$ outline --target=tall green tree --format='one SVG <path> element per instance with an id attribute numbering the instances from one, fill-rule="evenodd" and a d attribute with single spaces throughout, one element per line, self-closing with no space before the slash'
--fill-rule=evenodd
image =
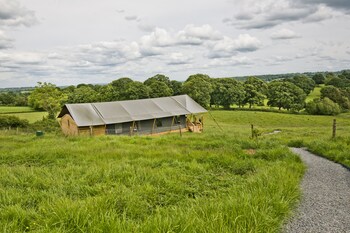
<path id="1" fill-rule="evenodd" d="M 328 98 L 334 102 L 338 104 L 344 109 L 350 109 L 350 102 L 346 95 L 338 88 L 333 86 L 326 86 L 322 88 L 320 92 L 321 92 L 321 98 Z"/>
<path id="2" fill-rule="evenodd" d="M 218 79 L 213 79 L 212 81 L 213 91 L 211 94 L 211 104 L 218 105 L 216 106 L 222 105 L 225 109 L 229 109 L 232 104 L 237 104 L 238 106 L 242 106 L 245 96 L 245 95 L 242 83 L 239 82 L 231 78 L 220 78 Z"/>
<path id="3" fill-rule="evenodd" d="M 297 75 L 292 78 L 285 79 L 285 81 L 291 82 L 292 83 L 300 88 L 301 88 L 308 96 L 315 87 L 315 83 L 314 80 L 304 75 Z"/>
<path id="4" fill-rule="evenodd" d="M 87 86 L 81 86 L 78 88 L 74 89 L 74 91 L 68 94 L 68 102 L 71 103 L 89 103 L 96 102 L 100 101 L 99 94 L 98 92 L 93 89 L 89 86 L 85 85 Z"/>
<path id="5" fill-rule="evenodd" d="M 102 86 L 101 86 L 98 91 L 99 93 L 99 97 L 101 102 L 111 101 L 115 101 L 119 100 L 120 96 L 120 93 L 110 84 Z"/>
<path id="6" fill-rule="evenodd" d="M 150 97 L 153 98 L 163 97 L 170 96 L 173 94 L 173 90 L 169 87 L 163 82 L 159 81 L 153 81 L 148 85 L 150 93 L 149 94 Z"/>
<path id="7" fill-rule="evenodd" d="M 267 92 L 267 84 L 263 81 L 255 77 L 250 77 L 244 82 L 244 86 L 245 96 L 243 103 L 248 104 L 250 109 L 253 105 L 263 105 Z"/>
<path id="8" fill-rule="evenodd" d="M 312 78 L 314 80 L 315 84 L 319 85 L 320 84 L 324 84 L 325 82 L 325 77 L 323 73 L 317 73 L 313 75 Z"/>
<path id="9" fill-rule="evenodd" d="M 212 91 L 212 85 L 210 81 L 210 79 L 208 75 L 198 74 L 194 75 L 191 75 L 182 86 L 182 93 L 187 94 L 192 98 L 198 103 L 205 108 L 209 106 L 211 97 L 210 95 Z"/>
<path id="10" fill-rule="evenodd" d="M 158 74 L 154 76 L 150 78 L 149 78 L 146 80 L 144 82 L 145 85 L 149 86 L 154 82 L 156 81 L 161 82 L 165 84 L 170 88 L 171 88 L 171 82 L 169 78 L 169 77 L 166 76 L 162 74 Z"/>
<path id="11" fill-rule="evenodd" d="M 277 81 L 269 83 L 268 88 L 268 104 L 269 106 L 278 107 L 279 109 L 283 108 L 289 110 L 294 110 L 299 111 L 304 108 L 306 96 L 305 92 L 303 90 L 292 83 L 290 82 L 286 82 Z"/>
<path id="12" fill-rule="evenodd" d="M 58 88 L 53 84 L 44 82 L 45 83 L 38 82 L 38 84 L 28 97 L 28 101 L 29 105 L 35 109 L 42 109 L 48 112 L 48 117 L 51 119 L 55 119 L 56 115 L 68 98 L 67 95 Z"/>
<path id="13" fill-rule="evenodd" d="M 175 80 L 171 80 L 171 89 L 173 90 L 173 94 L 174 96 L 179 95 L 183 94 L 182 93 L 182 82 Z"/>
<path id="14" fill-rule="evenodd" d="M 145 85 L 141 82 L 135 81 L 132 82 L 127 84 L 125 91 L 123 91 L 120 95 L 121 99 L 124 100 L 132 100 L 149 98 L 150 96 L 150 91 L 149 87 Z"/>

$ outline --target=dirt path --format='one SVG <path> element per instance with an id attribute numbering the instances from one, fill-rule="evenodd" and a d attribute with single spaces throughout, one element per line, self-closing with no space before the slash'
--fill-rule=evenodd
<path id="1" fill-rule="evenodd" d="M 306 165 L 307 169 L 301 185 L 302 193 L 302 197 L 300 205 L 297 210 L 295 216 L 285 225 L 283 232 L 289 233 L 293 232 L 298 233 L 309 232 L 307 233 L 322 232 L 330 233 L 334 232 L 339 233 L 345 232 L 350 233 L 350 171 L 340 165 L 320 157 L 312 154 L 305 150 L 298 148 L 291 148 L 292 151 L 300 156 L 302 160 Z"/>

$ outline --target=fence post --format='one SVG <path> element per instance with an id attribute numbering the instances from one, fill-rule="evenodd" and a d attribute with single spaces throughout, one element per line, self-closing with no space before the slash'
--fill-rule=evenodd
<path id="1" fill-rule="evenodd" d="M 333 125 L 332 138 L 335 138 L 336 136 L 336 119 L 333 119 Z"/>
<path id="2" fill-rule="evenodd" d="M 182 133 L 181 124 L 179 126 L 180 137 L 182 137 Z"/>
<path id="3" fill-rule="evenodd" d="M 255 125 L 251 124 L 251 137 L 254 138 L 254 126 Z"/>

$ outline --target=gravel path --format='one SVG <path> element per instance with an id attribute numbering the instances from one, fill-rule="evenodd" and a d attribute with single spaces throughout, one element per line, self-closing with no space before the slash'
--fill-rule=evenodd
<path id="1" fill-rule="evenodd" d="M 300 205 L 294 217 L 285 225 L 283 232 L 290 233 L 304 233 L 302 232 L 312 233 L 316 232 L 339 233 L 343 232 L 350 233 L 350 171 L 340 165 L 315 155 L 314 155 L 307 151 L 299 148 L 292 148 L 291 150 L 300 156 L 302 160 L 306 165 L 307 169 L 301 185 L 302 193 L 302 197 Z"/>

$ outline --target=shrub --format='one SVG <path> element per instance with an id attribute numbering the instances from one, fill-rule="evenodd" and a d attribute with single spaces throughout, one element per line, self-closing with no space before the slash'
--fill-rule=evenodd
<path id="1" fill-rule="evenodd" d="M 0 115 L 0 128 L 9 128 L 14 127 L 24 128 L 28 127 L 29 123 L 28 120 L 24 120 L 17 118 L 19 117 L 8 115 Z"/>
<path id="2" fill-rule="evenodd" d="M 46 132 L 59 132 L 60 130 L 59 124 L 57 121 L 57 120 L 46 118 L 44 117 L 42 120 L 34 122 L 34 123 L 30 125 L 30 129 L 34 131 L 38 131 L 38 130 Z"/>
<path id="3" fill-rule="evenodd" d="M 306 110 L 309 114 L 318 115 L 336 115 L 340 113 L 341 111 L 341 109 L 339 105 L 328 98 L 326 97 L 322 99 L 314 99 L 314 101 L 307 104 L 306 106 Z"/>

